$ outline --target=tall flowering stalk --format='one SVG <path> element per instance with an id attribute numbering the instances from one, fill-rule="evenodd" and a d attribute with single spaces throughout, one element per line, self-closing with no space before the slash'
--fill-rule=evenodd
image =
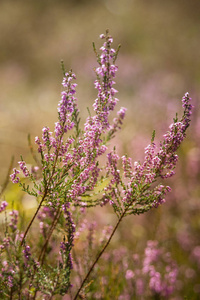
<path id="1" fill-rule="evenodd" d="M 170 191 L 170 187 L 164 185 L 159 182 L 162 180 L 170 177 L 175 174 L 174 170 L 178 159 L 176 152 L 185 137 L 185 132 L 189 125 L 192 106 L 190 102 L 189 94 L 187 92 L 182 99 L 182 105 L 184 109 L 184 114 L 180 120 L 176 117 L 173 124 L 170 125 L 169 130 L 163 137 L 163 140 L 157 148 L 154 142 L 155 133 L 153 133 L 151 142 L 145 149 L 145 157 L 143 163 L 135 162 L 133 167 L 130 157 L 124 156 L 121 157 L 122 162 L 123 174 L 118 170 L 117 165 L 120 159 L 118 155 L 113 151 L 108 154 L 107 171 L 107 175 L 112 177 L 109 185 L 104 190 L 104 202 L 109 201 L 120 219 L 122 215 L 133 214 L 139 214 L 147 211 L 153 207 L 157 207 L 161 203 L 165 202 L 164 197 L 167 192 Z"/>
<path id="2" fill-rule="evenodd" d="M 158 206 L 165 201 L 164 197 L 171 188 L 163 185 L 161 181 L 172 176 L 178 159 L 176 152 L 184 138 L 186 130 L 189 125 L 192 106 L 190 102 L 189 94 L 187 92 L 182 100 L 184 111 L 183 116 L 179 121 L 177 116 L 158 147 L 154 142 L 154 132 L 150 143 L 145 150 L 145 158 L 143 163 L 135 162 L 133 166 L 131 159 L 125 155 L 120 158 L 115 151 L 108 151 L 108 145 L 109 141 L 121 127 L 125 114 L 126 109 L 122 107 L 117 113 L 116 117 L 110 122 L 110 114 L 114 109 L 117 102 L 114 78 L 118 69 L 115 64 L 119 48 L 115 51 L 112 47 L 113 38 L 107 33 L 99 37 L 105 41 L 100 49 L 102 53 L 98 54 L 94 44 L 94 49 L 99 66 L 95 68 L 96 78 L 94 84 L 97 91 L 97 97 L 94 102 L 93 109 L 93 115 L 89 115 L 84 125 L 84 129 L 80 128 L 79 111 L 77 105 L 75 75 L 72 71 L 64 72 L 63 84 L 64 90 L 61 95 L 61 99 L 58 105 L 58 118 L 53 133 L 47 126 L 42 129 L 42 138 L 36 137 L 35 141 L 40 158 L 40 164 L 36 158 L 37 165 L 29 169 L 23 159 L 19 162 L 19 170 L 15 168 L 10 176 L 13 183 L 18 183 L 23 191 L 37 198 L 38 206 L 24 233 L 17 231 L 18 214 L 13 211 L 12 216 L 12 224 L 9 231 L 17 232 L 18 236 L 16 240 L 11 243 L 7 234 L 2 244 L 1 256 L 10 251 L 13 246 L 19 258 L 17 268 L 21 275 L 8 271 L 9 279 L 5 282 L 11 282 L 6 293 L 12 295 L 18 293 L 19 297 L 26 296 L 30 299 L 36 299 L 37 293 L 39 292 L 50 297 L 57 294 L 63 295 L 67 293 L 71 285 L 70 280 L 71 271 L 73 267 L 73 261 L 71 252 L 74 246 L 74 236 L 76 229 L 73 212 L 76 207 L 85 208 L 110 204 L 119 219 L 110 236 L 86 274 L 74 298 L 78 298 L 94 267 L 109 244 L 114 234 L 124 217 L 130 214 L 140 214 Z M 58 263 L 50 267 L 48 260 L 48 249 L 52 236 L 55 231 L 60 235 L 61 227 L 65 233 L 60 244 Z M 42 238 L 37 250 L 37 256 L 32 255 L 31 247 L 26 243 L 29 232 L 37 216 L 40 221 L 40 231 Z M 99 159 L 103 154 L 106 158 L 106 165 L 102 166 Z M 27 178 L 32 184 L 26 185 L 23 177 Z M 6 203 L 2 202 L 1 207 L 2 212 L 6 207 Z M 22 272 L 28 264 L 30 270 Z M 122 163 L 122 171 L 119 170 L 119 163 Z M 13 260 L 12 269 L 16 266 Z"/>

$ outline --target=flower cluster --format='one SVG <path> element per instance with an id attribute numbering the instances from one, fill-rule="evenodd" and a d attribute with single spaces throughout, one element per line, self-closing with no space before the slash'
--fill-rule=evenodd
<path id="1" fill-rule="evenodd" d="M 141 269 L 137 269 L 133 272 L 132 276 L 135 280 L 140 282 L 140 290 L 138 294 L 144 293 L 145 285 L 148 283 L 150 291 L 153 293 L 151 294 L 159 295 L 163 297 L 169 297 L 173 292 L 176 286 L 178 271 L 176 263 L 172 259 L 170 253 L 165 253 L 163 249 L 158 247 L 158 241 L 148 241 L 144 252 L 144 257 Z M 161 273 L 160 270 L 164 270 L 162 269 L 166 270 L 164 274 Z M 166 268 L 160 268 L 164 264 Z M 142 291 L 141 290 L 141 286 L 143 286 Z M 146 282 L 144 281 L 146 277 Z"/>
<path id="2" fill-rule="evenodd" d="M 18 163 L 20 168 L 23 173 L 24 176 L 27 177 L 29 176 L 29 172 L 27 168 L 26 163 L 23 161 L 19 161 Z"/>
<path id="3" fill-rule="evenodd" d="M 183 117 L 180 121 L 176 118 L 173 124 L 170 125 L 169 130 L 164 136 L 157 150 L 156 144 L 154 142 L 154 132 L 151 143 L 145 149 L 145 157 L 143 163 L 135 162 L 133 167 L 131 158 L 126 156 L 122 156 L 123 175 L 126 180 L 124 182 L 117 167 L 120 160 L 119 156 L 112 152 L 108 154 L 107 174 L 112 176 L 109 186 L 104 189 L 104 203 L 107 203 L 111 199 L 110 203 L 112 204 L 115 211 L 121 216 L 125 210 L 127 214 L 137 214 L 142 213 L 165 202 L 164 198 L 167 192 L 171 191 L 171 188 L 160 183 L 157 179 L 165 179 L 170 177 L 175 174 L 174 170 L 178 159 L 177 150 L 185 136 L 185 132 L 190 122 L 189 118 L 191 114 L 192 106 L 190 103 L 191 99 L 188 93 L 186 93 L 182 100 L 184 111 Z M 157 186 L 155 186 L 155 181 L 159 182 Z M 122 205 L 124 206 L 124 210 L 121 209 Z M 150 187 L 153 185 L 154 183 L 154 187 Z"/>
<path id="4" fill-rule="evenodd" d="M 21 173 L 19 171 L 19 169 L 18 171 L 15 167 L 13 170 L 13 172 L 10 176 L 13 183 L 18 183 L 20 179 L 19 178 L 17 174 Z"/>
<path id="5" fill-rule="evenodd" d="M 13 230 L 11 231 L 15 231 L 17 229 L 18 217 L 19 214 L 17 210 L 13 210 L 9 213 L 10 219 L 9 227 Z"/>
<path id="6" fill-rule="evenodd" d="M 38 214 L 37 218 L 38 218 L 40 222 L 39 225 L 40 229 L 40 233 L 45 237 L 52 221 L 54 218 L 55 214 L 55 210 L 51 207 L 43 206 L 45 207 L 42 207 Z"/>
<path id="7" fill-rule="evenodd" d="M 190 103 L 191 99 L 188 93 L 186 93 L 182 100 L 183 105 L 184 109 L 184 114 L 181 120 L 176 119 L 174 123 L 170 125 L 169 130 L 164 136 L 163 142 L 161 142 L 158 152 L 156 154 L 156 146 L 153 141 L 145 150 L 146 156 L 143 164 L 141 165 L 137 163 L 135 165 L 135 176 L 138 182 L 138 183 L 142 183 L 146 181 L 146 183 L 151 183 L 159 176 L 162 178 L 166 178 L 171 177 L 174 173 L 174 169 L 176 165 L 178 158 L 176 152 L 179 147 L 185 136 L 185 132 L 188 126 L 190 121 L 189 117 L 191 114 L 192 105 Z M 163 172 L 166 170 L 165 174 Z"/>
<path id="8" fill-rule="evenodd" d="M 0 213 L 5 210 L 8 204 L 6 201 L 2 201 L 0 204 Z"/>
<path id="9" fill-rule="evenodd" d="M 101 35 L 101 38 L 106 40 L 103 45 L 100 49 L 102 52 L 98 60 L 100 66 L 95 69 L 97 76 L 97 80 L 94 81 L 95 87 L 98 91 L 98 96 L 95 101 L 93 106 L 96 113 L 97 113 L 98 119 L 102 124 L 103 129 L 109 127 L 109 123 L 108 118 L 110 111 L 113 111 L 118 100 L 115 95 L 118 91 L 112 86 L 116 83 L 113 80 L 116 74 L 118 67 L 114 64 L 116 57 L 116 52 L 111 46 L 113 39 L 109 36 Z"/>

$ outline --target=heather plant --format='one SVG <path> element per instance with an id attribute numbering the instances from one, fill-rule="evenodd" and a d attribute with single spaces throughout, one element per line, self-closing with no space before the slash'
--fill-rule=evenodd
<path id="1" fill-rule="evenodd" d="M 108 32 L 99 36 L 104 42 L 99 55 L 94 44 L 93 47 L 99 66 L 95 68 L 96 78 L 94 84 L 97 91 L 97 97 L 93 103 L 93 113 L 88 109 L 89 115 L 81 129 L 79 113 L 76 96 L 76 77 L 72 70 L 66 72 L 62 63 L 64 75 L 62 84 L 64 88 L 58 107 L 58 119 L 52 132 L 47 126 L 42 129 L 42 136 L 34 138 L 38 153 L 36 154 L 30 141 L 30 146 L 35 163 L 31 167 L 21 158 L 18 169 L 14 168 L 10 176 L 13 183 L 18 184 L 21 189 L 30 196 L 37 198 L 38 205 L 28 224 L 16 209 L 12 208 L 8 214 L 6 208 L 8 204 L 4 199 L 1 203 L 0 211 L 5 213 L 5 220 L 1 235 L 0 258 L 0 293 L 1 299 L 53 299 L 66 295 L 73 299 L 93 297 L 95 285 L 91 280 L 100 259 L 106 252 L 108 245 L 123 219 L 129 215 L 138 215 L 143 214 L 165 202 L 165 195 L 171 190 L 169 186 L 164 184 L 165 179 L 172 177 L 178 160 L 177 151 L 185 137 L 186 131 L 189 125 L 192 106 L 188 93 L 182 98 L 183 116 L 179 119 L 177 115 L 158 146 L 155 142 L 155 132 L 153 132 L 150 144 L 145 149 L 145 157 L 143 162 L 133 162 L 126 154 L 119 158 L 116 145 L 112 150 L 109 143 L 121 128 L 126 110 L 123 106 L 117 113 L 115 118 L 111 120 L 111 114 L 114 110 L 117 102 L 114 78 L 118 69 L 115 64 L 120 46 L 115 51 L 112 47 L 113 40 Z M 127 280 L 135 276 L 137 282 L 143 282 L 143 275 L 149 278 L 149 292 L 165 297 L 172 293 L 176 279 L 176 267 L 169 262 L 163 279 L 160 273 L 152 263 L 163 255 L 157 248 L 156 244 L 149 242 L 145 251 L 146 258 L 143 263 L 143 271 L 127 270 L 126 275 Z M 100 209 L 106 205 L 110 206 L 117 218 L 116 226 L 104 228 L 99 238 L 95 239 L 96 224 L 84 218 L 86 211 L 96 207 Z M 81 254 L 78 242 L 85 231 L 86 237 L 84 259 L 80 259 Z M 140 292 L 134 291 L 135 295 Z"/>

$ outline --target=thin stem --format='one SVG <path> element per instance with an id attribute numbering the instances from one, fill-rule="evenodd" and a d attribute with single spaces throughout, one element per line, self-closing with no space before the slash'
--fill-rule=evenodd
<path id="1" fill-rule="evenodd" d="M 48 244 L 52 234 L 58 222 L 59 218 L 61 214 L 61 212 L 60 208 L 59 208 L 55 217 L 52 223 L 51 227 L 49 231 L 49 233 L 44 244 L 38 259 L 38 262 L 41 261 L 41 265 L 43 264 L 44 260 L 44 258 L 46 250 Z"/>
<path id="2" fill-rule="evenodd" d="M 29 224 L 25 232 L 20 245 L 22 246 L 28 232 L 30 228 L 38 213 L 38 212 L 40 209 L 45 198 L 47 194 L 47 190 L 49 189 L 46 188 L 45 192 L 36 211 Z"/>
<path id="3" fill-rule="evenodd" d="M 10 295 L 9 300 L 12 300 L 13 299 L 12 295 L 13 295 L 12 289 L 11 287 L 11 291 Z"/>
<path id="4" fill-rule="evenodd" d="M 126 208 L 120 217 L 113 230 L 108 240 L 96 258 L 94 262 L 90 268 L 87 274 L 82 282 L 82 283 L 77 292 L 73 300 L 76 300 L 78 297 L 80 292 L 84 285 L 94 268 L 96 264 L 106 249 L 110 242 L 114 234 L 122 220 L 126 213 L 127 209 L 128 208 Z"/>

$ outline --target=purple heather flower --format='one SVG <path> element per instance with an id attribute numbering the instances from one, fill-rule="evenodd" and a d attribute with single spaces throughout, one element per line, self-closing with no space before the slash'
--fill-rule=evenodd
<path id="1" fill-rule="evenodd" d="M 109 152 L 107 156 L 108 160 L 107 167 L 107 171 L 112 174 L 113 178 L 111 181 L 111 184 L 119 184 L 120 180 L 120 172 L 117 168 L 117 163 L 119 159 L 119 157 L 116 153 L 112 152 Z"/>
<path id="2" fill-rule="evenodd" d="M 110 48 L 112 42 L 112 38 L 108 37 L 107 36 L 105 44 L 100 49 L 102 52 L 100 56 L 100 66 L 95 69 L 97 75 L 97 79 L 94 84 L 96 89 L 98 90 L 98 96 L 93 106 L 96 113 L 98 117 L 98 119 L 102 124 L 104 130 L 108 128 L 109 124 L 108 117 L 110 113 L 114 108 L 118 100 L 115 95 L 118 91 L 112 86 L 116 83 L 113 80 L 118 69 L 118 68 L 112 61 L 114 56 L 115 50 Z"/>
<path id="3" fill-rule="evenodd" d="M 151 264 L 157 260 L 160 254 L 160 250 L 157 247 L 157 241 L 148 241 L 147 246 L 145 250 L 145 258 L 143 262 L 143 273 L 148 273 L 151 269 Z"/>
<path id="4" fill-rule="evenodd" d="M 112 176 L 110 184 L 106 189 L 104 195 L 104 202 L 108 202 L 105 200 L 111 198 L 115 212 L 118 206 L 118 211 L 120 210 L 119 203 L 119 197 L 127 209 L 133 205 L 133 212 L 137 213 L 144 212 L 143 207 L 148 210 L 152 207 L 156 207 L 165 202 L 164 196 L 171 190 L 169 186 L 159 185 L 152 189 L 146 188 L 155 182 L 159 177 L 163 179 L 171 177 L 175 173 L 174 169 L 178 160 L 176 152 L 185 136 L 185 132 L 188 126 L 190 121 L 189 117 L 191 114 L 192 105 L 190 103 L 190 98 L 187 92 L 183 99 L 184 113 L 182 119 L 170 125 L 169 130 L 164 136 L 164 140 L 157 149 L 156 144 L 152 141 L 145 149 L 145 157 L 143 163 L 135 162 L 132 169 L 131 160 L 125 156 L 122 157 L 122 164 L 126 180 L 126 184 L 122 183 L 120 174 L 117 169 L 119 158 L 113 160 L 112 155 L 108 154 L 108 161 L 107 170 Z M 121 190 L 117 194 L 114 190 L 115 186 L 121 183 Z M 112 127 L 110 134 L 114 133 L 115 127 Z M 137 211 L 137 204 L 141 205 Z"/>
<path id="5" fill-rule="evenodd" d="M 61 99 L 58 105 L 59 121 L 64 125 L 66 121 L 72 122 L 69 119 L 74 111 L 74 109 L 76 106 L 76 99 L 73 95 L 76 93 L 75 89 L 77 85 L 78 84 L 72 83 L 73 78 L 74 79 L 76 79 L 76 77 L 74 73 L 70 72 L 71 73 L 66 73 L 62 83 L 66 90 L 61 93 Z"/>
<path id="6" fill-rule="evenodd" d="M 9 225 L 12 230 L 15 231 L 17 229 L 18 217 L 19 214 L 17 210 L 12 210 L 9 214 L 11 218 L 10 221 Z"/>
<path id="7" fill-rule="evenodd" d="M 45 145 L 49 142 L 49 138 L 51 134 L 49 131 L 49 127 L 44 127 L 42 130 L 43 134 L 42 135 L 42 139 Z"/>
<path id="8" fill-rule="evenodd" d="M 152 292 L 160 295 L 164 297 L 169 297 L 172 293 L 174 291 L 177 278 L 177 274 L 178 274 L 176 265 L 172 260 L 169 253 L 167 253 L 167 261 L 165 258 L 165 263 L 167 263 L 167 266 L 165 267 L 165 271 L 164 275 L 161 276 L 161 274 L 158 269 L 164 256 L 166 256 L 163 250 L 158 248 L 158 242 L 156 241 L 148 241 L 147 246 L 145 250 L 145 256 L 143 262 L 143 266 L 142 273 L 147 276 L 148 274 L 149 278 L 149 287 Z"/>
<path id="9" fill-rule="evenodd" d="M 121 107 L 119 111 L 118 110 L 117 114 L 120 118 L 121 120 L 124 119 L 125 115 L 125 113 L 127 109 L 123 107 Z"/>
<path id="10" fill-rule="evenodd" d="M 66 226 L 69 227 L 69 230 L 71 234 L 71 237 L 70 237 L 73 241 L 74 237 L 75 229 L 76 227 L 74 223 L 72 218 L 72 214 L 69 210 L 70 205 L 68 204 L 70 203 L 64 203 L 66 204 L 62 205 L 62 208 L 65 216 L 66 222 Z"/>
<path id="11" fill-rule="evenodd" d="M 13 287 L 13 278 L 10 274 L 7 278 L 7 283 L 10 288 Z"/>
<path id="12" fill-rule="evenodd" d="M 174 168 L 177 162 L 178 157 L 175 153 L 180 145 L 185 136 L 185 131 L 189 123 L 188 115 L 192 114 L 191 113 L 192 105 L 189 104 L 190 99 L 188 92 L 183 98 L 184 107 L 185 109 L 183 117 L 181 121 L 174 123 L 170 125 L 169 130 L 164 136 L 164 141 L 160 145 L 159 151 L 155 154 L 155 144 L 153 143 L 147 147 L 145 151 L 146 155 L 144 163 L 136 169 L 136 173 L 141 172 L 138 177 L 138 180 L 145 172 L 152 170 L 154 175 L 150 181 L 151 182 L 156 178 L 157 174 L 161 176 L 161 178 L 166 178 L 171 177 L 174 173 Z M 163 174 L 163 170 L 168 170 L 168 171 Z"/>
<path id="13" fill-rule="evenodd" d="M 126 279 L 128 280 L 133 278 L 134 276 L 134 272 L 131 270 L 127 270 L 125 276 Z"/>
<path id="14" fill-rule="evenodd" d="M 38 136 L 35 137 L 35 142 L 38 146 L 38 152 L 41 153 L 42 151 L 42 144 Z"/>
<path id="15" fill-rule="evenodd" d="M 149 284 L 150 289 L 154 292 L 158 294 L 160 294 L 162 292 L 163 286 L 162 288 L 161 274 L 158 272 L 152 271 L 151 274 L 151 276 Z"/>
<path id="16" fill-rule="evenodd" d="M 30 250 L 30 246 L 26 245 L 23 251 L 22 251 L 26 260 L 28 261 L 31 255 Z"/>
<path id="17" fill-rule="evenodd" d="M 62 132 L 63 128 L 61 124 L 59 123 L 61 122 L 56 122 L 55 125 L 55 131 L 54 129 L 55 133 L 55 136 L 58 137 L 62 135 L 63 131 Z"/>
<path id="18" fill-rule="evenodd" d="M 124 172 L 124 176 L 127 178 L 132 178 L 133 174 L 132 169 L 132 160 L 131 158 L 126 156 L 122 156 L 122 164 Z"/>
<path id="19" fill-rule="evenodd" d="M 105 37 L 104 33 L 103 35 L 102 33 L 100 36 L 101 39 L 104 39 Z"/>
<path id="20" fill-rule="evenodd" d="M 16 175 L 20 173 L 15 167 L 13 170 L 13 172 L 10 176 L 13 183 L 18 183 L 20 179 L 18 179 L 20 178 Z"/>
<path id="21" fill-rule="evenodd" d="M 27 177 L 29 176 L 29 172 L 27 168 L 26 163 L 23 161 L 19 161 L 18 163 L 20 168 L 26 178 Z"/>
<path id="22" fill-rule="evenodd" d="M 43 206 L 39 212 L 37 216 L 40 222 L 39 223 L 40 231 L 43 236 L 46 236 L 46 233 L 49 227 L 49 220 L 52 221 L 55 215 L 55 209 L 48 206 Z"/>
<path id="23" fill-rule="evenodd" d="M 1 203 L 0 201 L 0 213 L 5 210 L 8 204 L 6 201 L 2 201 Z"/>
<path id="24" fill-rule="evenodd" d="M 121 125 L 123 124 L 123 120 L 125 116 L 125 113 L 127 109 L 123 107 L 121 107 L 121 108 L 117 113 L 117 118 L 116 116 L 113 120 L 113 124 L 111 126 L 110 124 L 109 132 L 110 136 L 113 136 L 115 132 L 119 129 L 121 129 Z"/>
<path id="25" fill-rule="evenodd" d="M 136 281 L 136 291 L 137 295 L 141 296 L 144 292 L 144 288 L 145 290 L 144 286 L 144 282 L 142 278 L 138 278 Z"/>

